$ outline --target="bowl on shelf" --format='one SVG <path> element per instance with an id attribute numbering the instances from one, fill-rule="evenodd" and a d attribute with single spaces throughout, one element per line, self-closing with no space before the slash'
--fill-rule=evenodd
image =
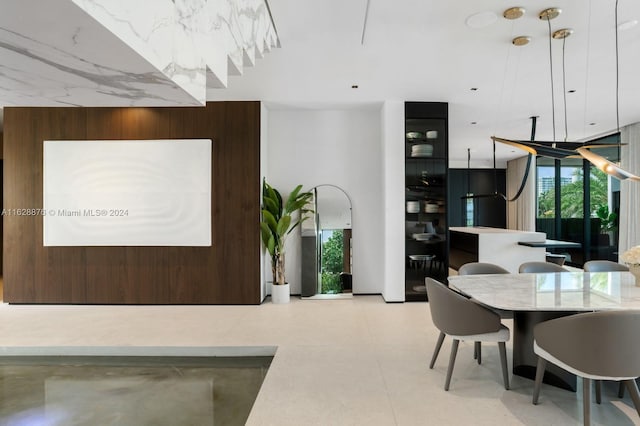
<path id="1" fill-rule="evenodd" d="M 437 139 L 438 135 L 438 131 L 436 130 L 428 130 L 430 131 L 426 131 L 426 138 L 429 139 Z"/>
<path id="2" fill-rule="evenodd" d="M 427 241 L 431 240 L 436 239 L 438 238 L 436 233 L 430 233 L 424 232 L 426 233 L 418 233 L 412 234 L 413 239 L 417 241 Z"/>
<path id="3" fill-rule="evenodd" d="M 424 209 L 425 213 L 438 213 L 439 209 L 439 207 L 437 203 L 429 202 L 425 204 L 425 208 Z"/>
<path id="4" fill-rule="evenodd" d="M 420 139 L 424 137 L 423 133 L 421 132 L 417 132 L 413 131 L 411 132 L 407 132 L 406 134 L 406 138 L 409 139 Z"/>
<path id="5" fill-rule="evenodd" d="M 420 210 L 420 202 L 418 201 L 407 201 L 406 204 L 406 209 L 407 213 L 418 213 Z"/>

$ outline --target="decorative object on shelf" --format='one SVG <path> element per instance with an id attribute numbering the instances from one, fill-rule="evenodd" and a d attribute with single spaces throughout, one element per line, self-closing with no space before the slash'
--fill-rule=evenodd
<path id="1" fill-rule="evenodd" d="M 494 142 L 499 142 L 520 148 L 532 155 L 539 155 L 555 159 L 560 159 L 572 157 L 585 159 L 602 171 L 620 180 L 628 179 L 634 181 L 640 181 L 640 177 L 623 169 L 590 149 L 608 147 L 619 147 L 623 145 L 620 140 L 619 105 L 619 58 L 618 35 L 618 0 L 615 4 L 615 35 L 616 103 L 616 119 L 618 144 L 602 144 L 567 142 L 567 113 L 566 90 L 563 86 L 565 125 L 565 137 L 564 142 L 555 142 L 555 107 L 553 83 L 553 69 L 551 49 L 551 39 L 563 39 L 562 57 L 563 61 L 563 85 L 565 80 L 564 58 L 565 54 L 564 46 L 567 38 L 574 32 L 568 28 L 557 30 L 552 33 L 550 21 L 559 15 L 562 10 L 555 8 L 544 9 L 539 15 L 539 19 L 547 21 L 549 30 L 549 60 L 551 71 L 551 94 L 553 130 L 553 141 L 527 141 L 506 139 L 492 136 Z"/>
<path id="2" fill-rule="evenodd" d="M 424 213 L 438 213 L 439 209 L 439 207 L 437 203 L 436 202 L 428 201 L 425 205 L 424 211 L 426 212 Z"/>
<path id="3" fill-rule="evenodd" d="M 406 209 L 407 213 L 419 213 L 420 209 L 420 202 L 418 201 L 407 201 L 406 204 Z"/>
<path id="4" fill-rule="evenodd" d="M 285 278 L 285 247 L 286 237 L 305 220 L 309 218 L 308 214 L 314 211 L 306 207 L 313 194 L 309 192 L 301 192 L 303 185 L 298 185 L 289 195 L 285 203 L 279 192 L 268 184 L 265 178 L 263 182 L 262 199 L 262 219 L 260 223 L 262 241 L 270 256 L 272 265 L 272 275 L 273 279 L 271 291 L 273 303 L 289 303 L 289 285 Z"/>
<path id="5" fill-rule="evenodd" d="M 431 157 L 433 154 L 433 145 L 429 144 L 417 144 L 412 146 L 411 151 L 411 157 Z"/>
<path id="6" fill-rule="evenodd" d="M 432 221 L 427 221 L 425 224 L 425 232 L 430 234 L 432 235 L 436 235 L 436 230 L 434 225 Z"/>
<path id="7" fill-rule="evenodd" d="M 629 271 L 633 274 L 635 278 L 636 286 L 640 286 L 640 246 L 634 246 L 626 251 L 620 255 L 620 260 L 626 264 L 629 267 Z"/>
<path id="8" fill-rule="evenodd" d="M 407 139 L 420 139 L 424 138 L 424 135 L 420 132 L 413 131 L 411 132 L 407 132 L 406 135 Z"/>
<path id="9" fill-rule="evenodd" d="M 426 138 L 429 139 L 437 139 L 438 135 L 438 131 L 436 130 L 430 130 L 426 132 Z"/>
<path id="10" fill-rule="evenodd" d="M 427 232 L 423 233 L 418 233 L 412 234 L 412 237 L 417 241 L 429 241 L 438 238 L 436 233 L 434 232 Z"/>

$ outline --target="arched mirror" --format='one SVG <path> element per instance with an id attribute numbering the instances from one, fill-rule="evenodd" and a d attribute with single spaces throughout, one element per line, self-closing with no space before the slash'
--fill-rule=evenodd
<path id="1" fill-rule="evenodd" d="M 302 236 L 302 271 L 301 294 L 302 298 L 343 298 L 352 296 L 352 243 L 351 202 L 347 194 L 339 187 L 332 185 L 320 185 L 312 189 L 314 196 L 312 201 L 314 213 L 313 220 L 308 220 L 303 223 L 301 232 Z"/>

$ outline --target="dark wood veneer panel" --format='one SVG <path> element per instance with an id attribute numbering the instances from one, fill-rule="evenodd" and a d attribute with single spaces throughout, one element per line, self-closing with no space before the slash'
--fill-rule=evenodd
<path id="1" fill-rule="evenodd" d="M 197 108 L 6 108 L 4 142 L 4 196 L 5 208 L 42 208 L 42 141 L 50 139 L 67 140 L 174 139 L 204 138 L 213 140 L 212 167 L 212 247 L 42 247 L 42 217 L 4 217 L 4 300 L 11 303 L 196 304 L 260 304 L 260 244 L 257 224 L 260 213 L 259 149 L 260 141 L 260 106 L 258 102 L 220 102 Z"/>

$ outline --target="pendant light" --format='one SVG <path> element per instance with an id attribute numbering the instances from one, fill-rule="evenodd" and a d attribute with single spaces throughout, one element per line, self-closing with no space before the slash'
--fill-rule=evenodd
<path id="1" fill-rule="evenodd" d="M 580 147 L 576 151 L 600 170 L 620 180 L 627 180 L 640 181 L 640 177 L 624 170 L 612 162 L 588 149 L 590 147 Z M 615 7 L 615 50 L 616 72 L 616 122 L 618 138 L 620 138 L 619 105 L 619 68 L 618 21 L 618 0 L 616 0 Z M 618 145 L 622 145 L 620 142 Z"/>
<path id="2" fill-rule="evenodd" d="M 640 180 L 640 177 L 628 172 L 591 150 L 595 148 L 612 147 L 619 147 L 623 144 L 619 142 L 615 144 L 607 143 L 589 143 L 567 142 L 566 97 L 564 102 L 565 124 L 565 142 L 556 142 L 555 127 L 555 104 L 553 82 L 553 69 L 551 39 L 563 39 L 563 83 L 564 81 L 564 43 L 566 38 L 574 32 L 570 29 L 563 29 L 551 32 L 550 20 L 558 16 L 562 10 L 555 8 L 550 8 L 542 11 L 539 15 L 540 20 L 546 20 L 549 28 L 549 58 L 550 64 L 552 115 L 553 141 L 528 141 L 507 139 L 494 136 L 491 137 L 494 142 L 498 142 L 516 147 L 525 151 L 532 155 L 538 155 L 555 159 L 574 158 L 583 158 L 587 160 L 600 170 L 618 179 Z M 618 98 L 619 90 L 618 81 L 619 77 L 618 44 L 618 0 L 616 0 L 615 12 L 616 46 L 616 107 L 617 129 L 619 135 L 619 102 Z"/>
<path id="3" fill-rule="evenodd" d="M 470 150 L 468 147 L 468 158 L 467 181 L 467 194 L 460 199 L 469 199 L 492 198 L 501 198 L 507 201 L 507 197 L 502 193 L 498 192 L 497 173 L 496 162 L 495 145 L 495 141 L 493 144 L 493 167 L 494 189 L 493 193 L 478 194 L 474 195 L 474 194 L 470 192 Z"/>

